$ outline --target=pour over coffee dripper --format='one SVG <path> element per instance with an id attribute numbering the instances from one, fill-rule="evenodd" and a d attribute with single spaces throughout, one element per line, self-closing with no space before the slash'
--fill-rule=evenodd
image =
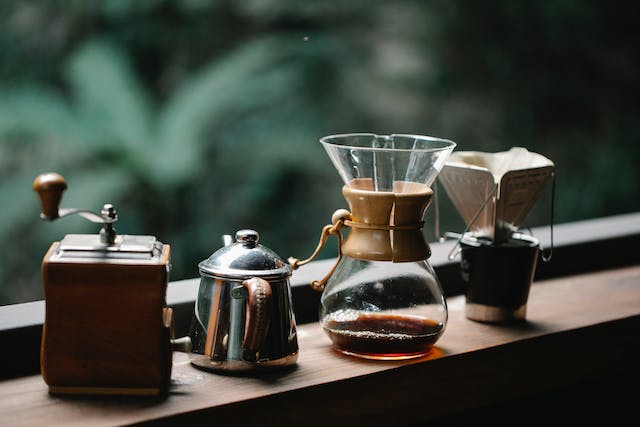
<path id="1" fill-rule="evenodd" d="M 520 232 L 519 228 L 548 182 L 554 178 L 554 162 L 539 154 L 531 152 L 522 147 L 514 147 L 509 150 L 495 153 L 468 151 L 455 152 L 447 161 L 439 178 L 449 197 L 465 222 L 467 229 L 457 236 L 460 250 L 462 279 L 467 283 L 465 314 L 468 319 L 490 323 L 511 323 L 525 320 L 529 289 L 534 276 L 540 251 L 540 243 L 537 238 Z M 541 258 L 546 261 L 551 257 L 547 255 Z M 452 252 L 451 259 L 457 255 Z"/>
<path id="2" fill-rule="evenodd" d="M 346 354 L 375 359 L 405 359 L 423 356 L 428 353 L 444 331 L 449 316 L 441 284 L 428 260 L 431 252 L 422 232 L 423 216 L 433 194 L 430 187 L 456 145 L 453 141 L 425 136 L 405 135 L 380 135 L 361 133 L 326 136 L 320 141 L 344 182 L 342 192 L 351 210 L 339 209 L 334 213 L 331 224 L 324 227 L 320 243 L 314 254 L 305 261 L 289 258 L 293 269 L 314 259 L 330 234 L 338 237 L 338 261 L 324 279 L 313 282 L 312 287 L 321 292 L 320 322 L 336 349 Z M 342 231 L 350 226 L 348 236 L 343 240 Z"/>

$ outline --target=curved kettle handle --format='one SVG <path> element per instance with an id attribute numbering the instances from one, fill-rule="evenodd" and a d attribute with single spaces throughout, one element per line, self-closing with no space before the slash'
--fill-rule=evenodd
<path id="1" fill-rule="evenodd" d="M 271 302 L 272 292 L 270 284 L 265 280 L 257 277 L 253 277 L 242 282 L 242 284 L 248 291 L 243 348 L 255 351 L 260 349 L 266 337 L 271 319 L 272 301 Z"/>

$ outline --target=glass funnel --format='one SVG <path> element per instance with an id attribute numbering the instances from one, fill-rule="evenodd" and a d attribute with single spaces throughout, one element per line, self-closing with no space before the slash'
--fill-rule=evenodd
<path id="1" fill-rule="evenodd" d="M 342 193 L 349 205 L 349 211 L 335 211 L 333 225 L 340 236 L 340 246 L 338 262 L 326 281 L 321 298 L 320 321 L 335 348 L 344 353 L 366 358 L 395 360 L 419 357 L 428 354 L 445 329 L 448 316 L 446 302 L 440 282 L 429 262 L 430 250 L 422 232 L 423 216 L 433 194 L 430 187 L 456 145 L 453 141 L 425 136 L 407 135 L 380 135 L 359 133 L 327 136 L 320 140 L 344 182 Z M 341 227 L 349 227 L 348 235 L 342 240 Z"/>

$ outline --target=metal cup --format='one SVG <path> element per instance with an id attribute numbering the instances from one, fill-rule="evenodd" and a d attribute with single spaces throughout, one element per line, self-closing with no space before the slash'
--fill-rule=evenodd
<path id="1" fill-rule="evenodd" d="M 530 287 L 534 277 L 540 250 L 539 241 L 534 237 L 516 233 L 505 242 L 497 244 L 486 240 L 478 239 L 468 235 L 463 236 L 460 242 L 461 248 L 461 267 L 462 277 L 467 286 L 465 313 L 467 318 L 476 321 L 494 323 L 511 323 L 525 321 L 526 315 L 527 303 Z"/>

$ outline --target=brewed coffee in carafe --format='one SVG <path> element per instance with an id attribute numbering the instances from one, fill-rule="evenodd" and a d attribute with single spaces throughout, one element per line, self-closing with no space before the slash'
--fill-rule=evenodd
<path id="1" fill-rule="evenodd" d="M 326 226 L 316 253 L 304 261 L 289 259 L 294 268 L 311 260 L 319 251 L 329 235 L 338 236 L 339 256 L 335 266 L 324 279 L 313 282 L 312 286 L 321 291 L 320 322 L 336 349 L 346 354 L 373 359 L 407 359 L 427 355 L 445 330 L 448 315 L 446 302 L 440 282 L 429 262 L 430 250 L 422 231 L 424 213 L 434 194 L 430 187 L 456 145 L 452 141 L 425 136 L 406 135 L 343 134 L 324 137 L 320 141 L 344 182 L 342 192 L 350 210 L 340 209 L 334 213 L 331 224 Z"/>

